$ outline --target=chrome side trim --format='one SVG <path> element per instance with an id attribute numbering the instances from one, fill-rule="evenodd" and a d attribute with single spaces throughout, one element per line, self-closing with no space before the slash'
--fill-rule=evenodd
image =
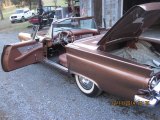
<path id="1" fill-rule="evenodd" d="M 65 72 L 68 72 L 68 68 L 65 67 L 59 64 L 52 61 L 48 59 L 44 59 L 43 62 L 47 64 L 56 68 Z"/>

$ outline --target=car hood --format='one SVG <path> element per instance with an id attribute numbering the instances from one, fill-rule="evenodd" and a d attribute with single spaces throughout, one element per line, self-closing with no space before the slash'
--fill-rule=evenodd
<path id="1" fill-rule="evenodd" d="M 20 16 L 24 14 L 22 13 L 18 14 L 13 14 L 10 16 Z"/>
<path id="2" fill-rule="evenodd" d="M 98 45 L 102 45 L 112 41 L 120 40 L 126 38 L 139 37 L 142 33 L 143 32 L 160 18 L 160 2 L 157 2 L 153 3 L 144 4 L 136 6 L 135 6 L 128 11 L 114 26 L 110 29 L 98 43 Z"/>

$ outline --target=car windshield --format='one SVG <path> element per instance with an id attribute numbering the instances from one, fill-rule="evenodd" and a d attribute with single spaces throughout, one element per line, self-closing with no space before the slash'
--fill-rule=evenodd
<path id="1" fill-rule="evenodd" d="M 97 28 L 95 20 L 92 18 L 80 19 L 82 18 L 71 18 L 63 20 L 56 22 L 55 21 L 49 29 L 47 33 L 47 36 L 51 37 L 55 36 L 62 31 L 67 30 L 82 30 L 86 29 L 93 30 L 97 30 Z"/>
<path id="2" fill-rule="evenodd" d="M 55 33 L 65 30 L 72 30 L 87 29 L 97 29 L 96 26 L 94 19 L 91 18 L 87 19 L 80 19 L 77 18 L 73 19 L 66 19 L 60 22 L 58 22 L 54 23 L 53 32 Z"/>
<path id="3" fill-rule="evenodd" d="M 18 14 L 23 13 L 23 10 L 16 10 L 15 13 Z"/>

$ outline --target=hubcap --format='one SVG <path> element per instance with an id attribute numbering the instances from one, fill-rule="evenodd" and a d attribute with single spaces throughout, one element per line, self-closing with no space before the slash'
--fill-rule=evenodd
<path id="1" fill-rule="evenodd" d="M 94 85 L 93 82 L 92 82 L 89 80 L 83 77 L 79 77 L 79 81 L 82 87 L 87 90 L 90 90 L 93 86 Z"/>

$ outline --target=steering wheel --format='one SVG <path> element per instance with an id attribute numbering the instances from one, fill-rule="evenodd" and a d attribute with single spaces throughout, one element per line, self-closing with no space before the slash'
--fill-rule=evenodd
<path id="1" fill-rule="evenodd" d="M 63 46 L 64 46 L 70 43 L 73 43 L 75 39 L 75 37 L 72 31 L 70 30 L 65 30 L 64 32 L 64 30 L 58 34 L 59 43 Z"/>

